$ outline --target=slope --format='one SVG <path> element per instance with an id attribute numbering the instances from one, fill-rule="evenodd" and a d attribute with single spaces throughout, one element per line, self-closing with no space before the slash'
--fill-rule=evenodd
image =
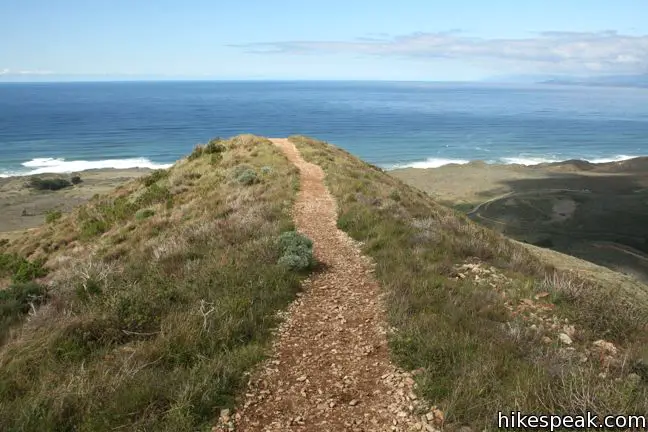
<path id="1" fill-rule="evenodd" d="M 278 321 L 277 312 L 295 298 L 306 272 L 281 261 L 280 238 L 293 227 L 290 212 L 298 184 L 297 171 L 268 140 L 243 135 L 226 141 L 214 140 L 171 168 L 124 185 L 109 195 L 99 196 L 61 219 L 3 246 L 5 290 L 0 290 L 3 341 L 0 351 L 0 431 L 97 431 L 120 430 L 181 431 L 209 430 L 220 409 L 231 405 L 235 394 L 245 382 L 245 372 L 263 357 L 271 331 Z"/>
<path id="2" fill-rule="evenodd" d="M 449 428 L 467 425 L 478 428 L 494 429 L 498 411 L 546 412 L 557 414 L 576 414 L 589 410 L 601 414 L 646 412 L 648 408 L 647 366 L 645 345 L 648 305 L 644 294 L 599 284 L 578 273 L 557 270 L 520 245 L 475 224 L 459 213 L 437 204 L 423 193 L 406 186 L 400 181 L 328 144 L 303 137 L 292 137 L 306 161 L 320 165 L 326 174 L 326 183 L 339 205 L 338 226 L 363 244 L 363 251 L 376 261 L 376 277 L 386 291 L 390 323 L 394 329 L 389 338 L 393 356 L 404 369 L 416 371 L 419 394 L 444 410 Z"/>

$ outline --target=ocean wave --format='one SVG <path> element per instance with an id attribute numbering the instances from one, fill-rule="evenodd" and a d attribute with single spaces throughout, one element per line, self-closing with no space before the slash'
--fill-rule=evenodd
<path id="1" fill-rule="evenodd" d="M 519 164 L 528 166 L 541 164 L 544 163 L 554 163 L 563 162 L 567 160 L 580 160 L 596 164 L 603 163 L 618 162 L 634 158 L 639 156 L 621 155 L 616 155 L 616 156 L 600 158 L 578 158 L 578 157 L 567 159 L 560 159 L 553 157 L 549 158 L 537 157 L 506 157 L 500 159 L 499 163 L 508 164 Z"/>
<path id="2" fill-rule="evenodd" d="M 28 170 L 14 171 L 5 171 L 0 173 L 0 177 L 4 178 L 12 176 L 20 176 L 50 173 L 65 173 L 78 172 L 93 169 L 126 169 L 135 168 L 164 169 L 169 167 L 173 164 L 162 164 L 153 162 L 146 158 L 109 159 L 105 160 L 90 161 L 82 160 L 68 160 L 60 158 L 36 158 L 20 164 Z"/>
<path id="3" fill-rule="evenodd" d="M 588 159 L 588 162 L 595 163 L 604 163 L 615 162 L 619 162 L 635 158 L 640 156 L 619 155 L 609 158 Z"/>
<path id="4" fill-rule="evenodd" d="M 532 157 L 504 157 L 493 163 L 510 164 L 525 165 L 527 166 L 536 165 L 544 163 L 551 163 L 560 162 L 561 159 L 554 158 Z"/>
<path id="5" fill-rule="evenodd" d="M 423 161 L 419 161 L 408 163 L 391 165 L 388 169 L 409 168 L 437 168 L 445 165 L 454 164 L 466 164 L 470 162 L 469 160 L 461 159 L 432 158 L 429 158 Z"/>
<path id="6" fill-rule="evenodd" d="M 489 164 L 503 164 L 510 165 L 515 164 L 529 166 L 537 165 L 545 163 L 558 163 L 573 159 L 581 160 L 596 164 L 600 163 L 619 162 L 635 158 L 640 156 L 626 155 L 615 155 L 617 156 L 594 158 L 567 158 L 547 157 L 522 156 L 512 157 L 502 157 L 498 159 L 494 159 L 483 161 Z M 408 168 L 419 168 L 423 169 L 430 168 L 437 168 L 451 164 L 466 164 L 471 162 L 471 160 L 463 159 L 439 158 L 429 158 L 425 160 L 407 163 L 391 165 L 384 167 L 389 170 L 393 169 Z"/>

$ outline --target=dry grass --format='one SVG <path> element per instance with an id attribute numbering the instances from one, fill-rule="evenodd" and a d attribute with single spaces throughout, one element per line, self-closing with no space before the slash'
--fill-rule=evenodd
<path id="1" fill-rule="evenodd" d="M 221 408 L 230 407 L 239 388 L 245 381 L 245 373 L 264 356 L 267 341 L 277 322 L 276 312 L 286 306 L 298 291 L 302 275 L 276 263 L 283 252 L 278 245 L 279 234 L 293 229 L 290 212 L 298 183 L 297 171 L 270 142 L 250 135 L 216 143 L 220 146 L 178 163 L 168 171 L 157 171 L 146 178 L 128 183 L 108 196 L 95 197 L 89 204 L 3 247 L 32 259 L 45 258 L 49 274 L 43 282 L 48 288 L 48 304 L 29 312 L 19 325 L 14 324 L 9 338 L 0 348 L 0 431 L 88 431 L 131 430 L 182 431 L 208 430 Z M 237 182 L 233 174 L 242 165 L 258 174 L 256 182 Z"/>
<path id="2" fill-rule="evenodd" d="M 480 430 L 493 430 L 498 410 L 574 414 L 589 410 L 602 414 L 648 412 L 648 368 L 643 360 L 648 305 L 642 296 L 633 297 L 614 286 L 602 286 L 574 274 L 556 271 L 522 246 L 473 223 L 459 213 L 436 203 L 426 195 L 373 167 L 328 144 L 303 137 L 292 137 L 306 160 L 321 165 L 327 175 L 327 183 L 339 206 L 338 226 L 363 244 L 364 251 L 376 261 L 376 275 L 387 292 L 390 320 L 395 329 L 389 340 L 396 360 L 404 367 L 418 372 L 419 393 L 445 411 L 448 428 L 470 425 Z M 612 342 L 616 348 L 614 356 L 609 356 L 591 345 L 599 339 Z M 457 270 L 465 262 L 493 270 L 475 275 L 469 270 Z M 570 347 L 560 342 L 559 333 L 574 330 Z"/>

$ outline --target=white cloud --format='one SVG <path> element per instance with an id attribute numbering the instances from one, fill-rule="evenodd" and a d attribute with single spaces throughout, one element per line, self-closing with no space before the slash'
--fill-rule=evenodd
<path id="1" fill-rule="evenodd" d="M 496 67 L 537 72 L 570 73 L 648 73 L 648 35 L 635 36 L 618 34 L 614 31 L 592 32 L 544 32 L 528 38 L 513 38 L 493 39 L 469 37 L 458 31 L 433 33 L 417 33 L 392 37 L 363 38 L 350 41 L 290 41 L 236 45 L 250 52 L 259 53 L 302 54 L 339 53 L 426 59 L 450 59 L 472 61 Z"/>

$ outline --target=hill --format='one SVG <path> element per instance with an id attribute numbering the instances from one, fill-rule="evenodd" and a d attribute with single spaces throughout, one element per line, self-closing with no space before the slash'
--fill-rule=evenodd
<path id="1" fill-rule="evenodd" d="M 615 75 L 592 77 L 573 78 L 567 77 L 542 80 L 539 83 L 546 84 L 572 85 L 595 86 L 626 87 L 635 87 L 644 88 L 648 87 L 648 74 L 629 74 L 627 75 Z"/>
<path id="2" fill-rule="evenodd" d="M 281 234 L 293 228 L 290 211 L 297 187 L 296 169 L 266 140 L 247 135 L 226 141 L 214 140 L 168 170 L 155 172 L 95 198 L 67 215 L 3 246 L 1 258 L 5 289 L 0 292 L 1 327 L 0 376 L 0 430 L 101 431 L 123 426 L 130 430 L 174 431 L 204 429 L 212 423 L 217 408 L 231 405 L 248 369 L 263 357 L 271 331 L 277 322 L 276 312 L 293 300 L 300 287 L 301 274 L 277 263 L 282 254 L 276 242 Z"/>
<path id="3" fill-rule="evenodd" d="M 468 212 L 474 220 L 520 241 L 549 248 L 584 259 L 634 277 L 643 282 L 648 283 L 648 228 L 644 222 L 648 197 L 648 158 L 642 157 L 622 161 L 596 164 L 583 161 L 569 161 L 528 166 L 493 165 L 473 163 L 462 166 L 450 166 L 427 170 L 394 170 L 392 174 L 417 187 L 421 188 L 449 205 Z"/>
<path id="4" fill-rule="evenodd" d="M 218 417 L 230 417 L 222 408 L 244 413 L 246 375 L 271 351 L 272 333 L 309 272 L 326 272 L 327 261 L 319 267 L 297 256 L 285 258 L 284 241 L 300 238 L 294 231 L 292 207 L 300 187 L 298 172 L 280 150 L 263 138 L 243 136 L 227 140 L 214 140 L 168 170 L 157 171 L 127 184 L 2 247 L 2 346 L 0 350 L 0 430 L 208 430 Z M 291 137 L 304 160 L 320 166 L 338 211 L 338 227 L 353 238 L 373 263 L 373 275 L 380 285 L 389 323 L 387 334 L 392 359 L 416 380 L 417 415 L 431 412 L 448 431 L 462 427 L 494 429 L 497 410 L 573 414 L 589 410 L 599 414 L 647 412 L 648 408 L 648 356 L 645 345 L 648 305 L 643 286 L 606 285 L 584 272 L 568 272 L 555 267 L 550 260 L 440 204 L 421 191 L 329 144 L 303 137 Z M 351 305 L 354 298 L 340 297 L 341 305 Z M 296 427 L 310 419 L 290 419 Z"/>

